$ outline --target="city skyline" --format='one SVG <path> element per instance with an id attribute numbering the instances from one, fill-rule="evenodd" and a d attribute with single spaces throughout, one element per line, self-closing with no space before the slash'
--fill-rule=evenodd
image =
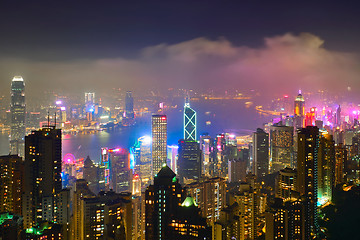
<path id="1" fill-rule="evenodd" d="M 36 2 L 0 2 L 0 85 L 0 198 L 0 240 L 112 240 L 116 239 L 137 240 L 179 239 L 190 240 L 241 240 L 354 239 L 357 234 L 360 194 L 360 46 L 358 3 L 256 2 L 215 2 L 193 1 L 171 2 L 165 1 L 145 2 L 47 2 L 40 0 Z"/>

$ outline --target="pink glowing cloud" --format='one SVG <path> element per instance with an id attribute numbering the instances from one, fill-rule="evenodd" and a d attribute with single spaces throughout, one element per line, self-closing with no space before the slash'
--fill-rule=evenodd
<path id="1" fill-rule="evenodd" d="M 167 88 L 171 87 L 188 88 L 218 88 L 257 89 L 271 93 L 283 93 L 300 89 L 309 90 L 326 89 L 336 91 L 347 91 L 349 86 L 353 91 L 360 90 L 360 61 L 357 55 L 348 53 L 329 50 L 324 47 L 324 40 L 310 33 L 305 33 L 298 35 L 288 33 L 280 36 L 268 37 L 264 39 L 264 45 L 256 48 L 244 46 L 236 46 L 223 37 L 213 41 L 202 37 L 175 44 L 161 44 L 144 48 L 139 57 L 130 60 L 124 58 L 89 60 L 74 60 L 70 62 L 36 62 L 18 59 L 0 59 L 0 75 L 9 72 L 18 73 L 19 69 L 32 84 L 27 84 L 27 89 L 36 91 L 54 86 L 54 81 L 60 87 L 67 91 L 83 91 L 84 87 L 100 90 L 119 87 L 128 89 Z M 3 85 L 9 77 L 0 76 Z"/>

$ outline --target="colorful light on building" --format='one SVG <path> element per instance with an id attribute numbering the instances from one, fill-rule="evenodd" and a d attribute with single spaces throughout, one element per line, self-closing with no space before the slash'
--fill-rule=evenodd
<path id="1" fill-rule="evenodd" d="M 74 155 L 70 153 L 68 153 L 64 155 L 63 159 L 63 163 L 66 164 L 74 164 L 76 163 L 76 159 Z"/>

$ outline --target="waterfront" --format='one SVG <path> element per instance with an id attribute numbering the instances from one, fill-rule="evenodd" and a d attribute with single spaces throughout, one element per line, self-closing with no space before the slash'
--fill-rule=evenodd
<path id="1" fill-rule="evenodd" d="M 219 100 L 214 101 L 194 101 L 191 106 L 197 111 L 198 123 L 198 134 L 207 132 L 214 137 L 217 133 L 230 132 L 240 135 L 249 134 L 269 119 L 259 114 L 254 107 L 247 107 L 245 101 L 237 100 Z M 62 149 L 63 156 L 68 153 L 72 154 L 77 158 L 85 158 L 89 155 L 91 159 L 97 162 L 100 160 L 100 151 L 101 147 L 117 148 L 118 147 L 128 148 L 133 145 L 138 138 L 142 136 L 151 134 L 151 116 L 150 114 L 138 120 L 138 125 L 131 127 L 121 128 L 111 132 L 102 131 L 95 134 L 91 134 L 63 135 L 63 144 Z M 183 135 L 182 122 L 183 124 L 182 107 L 182 98 L 175 104 L 178 108 L 173 108 L 167 111 L 168 121 L 168 145 L 176 144 Z M 8 135 L 4 133 L 0 135 L 0 154 L 5 155 L 9 153 L 9 148 Z"/>

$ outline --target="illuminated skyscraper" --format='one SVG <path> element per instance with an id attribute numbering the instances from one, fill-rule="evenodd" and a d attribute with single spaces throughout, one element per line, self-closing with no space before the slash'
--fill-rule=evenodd
<path id="1" fill-rule="evenodd" d="M 5 156 L 0 156 L 0 212 L 9 212 L 14 213 L 18 215 L 22 215 L 21 195 L 23 191 L 23 184 L 24 164 L 22 158 L 16 155 L 7 155 Z"/>
<path id="2" fill-rule="evenodd" d="M 10 150 L 11 154 L 16 155 L 24 156 L 24 139 L 26 134 L 25 121 L 25 84 L 23 78 L 20 76 L 16 76 L 12 79 L 11 88 L 11 102 L 10 106 L 11 116 L 11 129 L 10 146 Z"/>
<path id="3" fill-rule="evenodd" d="M 113 239 L 132 239 L 132 212 L 131 193 L 116 193 L 112 191 L 107 192 L 101 192 L 95 197 L 85 197 L 81 198 L 80 210 L 81 216 L 82 235 L 80 239 L 92 240 Z"/>
<path id="4" fill-rule="evenodd" d="M 110 189 L 112 189 L 116 192 L 118 193 L 123 192 L 131 192 L 132 190 L 131 186 L 132 180 L 132 172 L 130 168 L 130 157 L 129 152 L 125 149 L 120 148 L 117 148 L 113 149 L 108 149 L 110 166 Z"/>
<path id="5" fill-rule="evenodd" d="M 85 94 L 85 104 L 94 104 L 95 102 L 95 93 L 93 92 L 88 92 L 86 93 Z"/>
<path id="6" fill-rule="evenodd" d="M 293 167 L 293 131 L 294 133 L 293 127 L 283 126 L 270 126 L 270 154 L 271 172 L 276 172 L 284 168 L 289 167 Z"/>
<path id="7" fill-rule="evenodd" d="M 41 221 L 54 221 L 57 209 L 55 200 L 56 196 L 62 189 L 61 173 L 62 163 L 61 153 L 62 155 L 61 129 L 57 129 L 53 126 L 34 131 L 32 133 L 25 137 L 25 167 L 23 205 L 24 228 L 28 228 L 32 227 Z"/>
<path id="8" fill-rule="evenodd" d="M 203 161 L 202 166 L 203 166 L 202 173 L 203 174 L 208 177 L 212 176 L 213 170 L 213 165 L 212 156 L 214 142 L 212 138 L 206 134 L 200 136 L 200 148 L 202 151 L 203 156 L 202 157 Z"/>
<path id="9" fill-rule="evenodd" d="M 138 140 L 140 147 L 140 161 L 139 165 L 140 171 L 140 176 L 142 184 L 142 188 L 147 187 L 150 182 L 151 182 L 152 178 L 152 174 L 151 170 L 152 170 L 151 166 L 152 160 L 151 162 L 152 157 L 151 148 L 151 142 L 152 140 L 150 136 L 144 136 L 138 139 Z"/>
<path id="10" fill-rule="evenodd" d="M 182 139 L 178 141 L 178 147 L 179 145 L 178 151 L 179 155 L 178 160 L 178 171 L 181 183 L 186 183 L 184 184 L 190 183 L 193 181 L 199 181 L 201 176 L 201 171 L 202 155 L 199 143 L 195 141 L 191 140 L 184 140 Z"/>
<path id="11" fill-rule="evenodd" d="M 269 173 L 269 134 L 267 133 L 262 129 L 258 128 L 256 132 L 253 135 L 253 170 L 254 174 L 259 178 L 264 176 Z"/>
<path id="12" fill-rule="evenodd" d="M 297 187 L 296 180 L 296 170 L 290 168 L 286 168 L 279 171 L 279 175 L 277 176 L 275 190 L 275 195 L 277 198 L 281 198 L 285 200 L 289 200 L 292 196 L 292 192 L 297 190 L 296 189 L 296 185 Z"/>
<path id="13" fill-rule="evenodd" d="M 167 157 L 167 119 L 166 115 L 153 115 L 152 118 L 152 176 L 153 176 L 160 171 L 163 166 L 166 165 Z"/>
<path id="14" fill-rule="evenodd" d="M 299 93 L 295 100 L 294 105 L 294 127 L 297 128 L 295 129 L 304 127 L 305 108 L 305 102 L 304 98 L 301 93 L 301 91 L 299 91 Z"/>
<path id="15" fill-rule="evenodd" d="M 332 200 L 332 190 L 334 185 L 335 179 L 335 146 L 332 135 L 327 134 L 323 134 L 320 138 L 319 152 L 318 155 L 318 201 L 321 205 Z"/>
<path id="16" fill-rule="evenodd" d="M 134 118 L 133 101 L 132 93 L 131 91 L 127 91 L 126 93 L 125 102 L 125 117 L 128 118 Z"/>
<path id="17" fill-rule="evenodd" d="M 305 217 L 306 221 L 305 232 L 305 239 L 309 239 L 313 236 L 318 235 L 318 225 L 317 220 L 318 216 L 317 212 L 318 190 L 318 162 L 319 140 L 319 129 L 313 126 L 309 126 L 298 130 L 298 144 L 297 167 L 297 190 L 300 194 L 306 198 L 305 202 L 306 208 Z"/>
<path id="18" fill-rule="evenodd" d="M 348 153 L 345 146 L 344 145 L 340 143 L 335 146 L 335 162 L 336 160 L 335 167 L 335 186 L 339 184 L 345 183 L 344 182 L 344 166 L 347 160 L 347 155 Z"/>
<path id="19" fill-rule="evenodd" d="M 76 240 L 80 240 L 84 239 L 83 231 L 84 227 L 83 228 L 84 222 L 84 218 L 82 210 L 83 210 L 83 204 L 82 199 L 85 198 L 95 198 L 96 195 L 90 190 L 87 183 L 85 179 L 78 179 L 75 184 L 75 187 L 72 202 L 73 213 L 72 220 L 72 227 L 71 225 L 72 231 L 72 239 Z"/>
<path id="20" fill-rule="evenodd" d="M 340 127 L 341 125 L 341 109 L 340 105 L 339 105 L 336 112 L 335 123 L 335 127 Z"/>
<path id="21" fill-rule="evenodd" d="M 251 183 L 241 183 L 238 192 L 234 193 L 233 197 L 234 197 L 235 201 L 239 204 L 239 214 L 242 219 L 240 228 L 241 230 L 240 235 L 240 239 L 257 239 L 259 229 L 260 207 L 260 193 L 258 187 Z"/>
<path id="22" fill-rule="evenodd" d="M 268 209 L 265 214 L 266 223 L 265 240 L 272 240 L 276 239 L 285 240 L 293 240 L 312 239 L 305 237 L 305 231 L 306 221 L 304 217 L 306 210 L 305 205 L 302 198 L 293 198 L 289 200 L 285 201 L 282 199 L 277 198 L 274 203 L 270 204 Z"/>
<path id="23" fill-rule="evenodd" d="M 190 106 L 189 97 L 186 97 L 184 108 L 184 138 L 185 140 L 189 140 L 196 141 L 196 111 L 191 108 Z"/>
<path id="24" fill-rule="evenodd" d="M 168 164 L 172 170 L 173 171 L 177 174 L 178 172 L 178 152 L 179 146 L 177 145 L 170 145 L 172 146 L 167 146 L 168 150 Z"/>
<path id="25" fill-rule="evenodd" d="M 200 182 L 194 182 L 185 186 L 189 195 L 192 196 L 196 203 L 199 207 L 201 209 L 201 213 L 204 218 L 206 218 L 208 223 L 211 224 L 215 223 L 220 217 L 220 212 L 226 205 L 226 201 L 227 183 L 225 179 L 218 177 L 214 178 L 210 178 Z"/>

